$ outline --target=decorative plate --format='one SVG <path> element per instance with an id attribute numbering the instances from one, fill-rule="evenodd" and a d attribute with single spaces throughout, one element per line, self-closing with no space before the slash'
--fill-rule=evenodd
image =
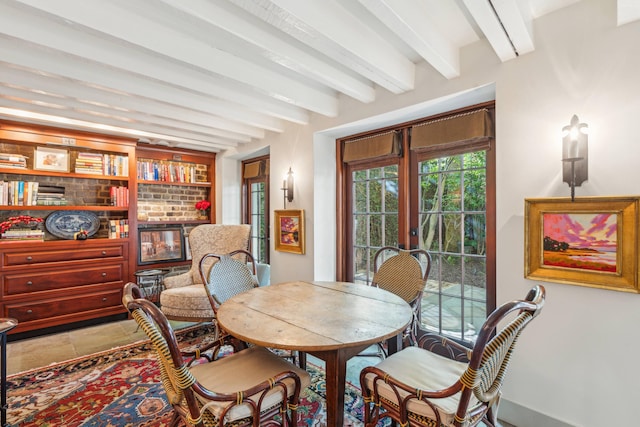
<path id="1" fill-rule="evenodd" d="M 96 233 L 100 226 L 100 221 L 98 216 L 94 213 L 90 211 L 66 211 L 65 210 L 52 212 L 47 218 L 45 222 L 45 226 L 49 233 L 60 238 L 74 240 L 74 234 L 82 230 L 87 231 L 87 237 L 90 237 Z"/>

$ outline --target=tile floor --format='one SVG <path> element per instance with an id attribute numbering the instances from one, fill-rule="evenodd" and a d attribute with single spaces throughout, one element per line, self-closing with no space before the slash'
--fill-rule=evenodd
<path id="1" fill-rule="evenodd" d="M 59 333 L 9 342 L 7 346 L 7 371 L 8 375 L 94 353 L 142 340 L 146 338 L 143 331 L 139 330 L 134 320 L 130 319 L 92 326 Z M 347 380 L 355 385 L 359 385 L 359 373 L 363 367 L 375 364 L 380 360 L 376 357 L 354 357 L 348 361 L 347 370 Z M 171 322 L 175 330 L 190 324 L 182 322 Z M 322 366 L 324 362 L 309 356 L 308 362 Z M 502 427 L 517 427 L 510 424 L 502 423 Z M 376 349 L 372 347 L 371 349 L 374 353 Z"/>

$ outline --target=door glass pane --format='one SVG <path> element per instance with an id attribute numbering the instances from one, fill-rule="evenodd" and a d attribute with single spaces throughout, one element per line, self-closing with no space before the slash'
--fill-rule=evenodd
<path id="1" fill-rule="evenodd" d="M 251 239 L 251 252 L 257 262 L 268 263 L 268 242 L 267 238 L 268 232 L 267 228 L 265 202 L 265 192 L 266 184 L 263 182 L 252 182 L 249 186 L 250 207 Z"/>
<path id="2" fill-rule="evenodd" d="M 420 247 L 429 251 L 432 257 L 432 266 L 422 303 L 422 328 L 444 334 L 460 340 L 473 342 L 486 315 L 486 156 L 483 151 L 419 161 L 419 225 Z"/>
<path id="3" fill-rule="evenodd" d="M 370 283 L 373 275 L 373 257 L 378 249 L 383 246 L 398 246 L 398 165 L 384 166 L 355 171 L 352 174 L 353 211 L 351 212 L 354 247 L 351 252 L 354 254 L 353 267 L 355 282 Z"/>

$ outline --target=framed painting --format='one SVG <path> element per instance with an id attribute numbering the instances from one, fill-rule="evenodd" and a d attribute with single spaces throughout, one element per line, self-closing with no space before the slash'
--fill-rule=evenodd
<path id="1" fill-rule="evenodd" d="M 289 252 L 299 254 L 305 254 L 304 210 L 274 210 L 275 237 L 275 250 L 285 252 Z"/>
<path id="2" fill-rule="evenodd" d="M 531 279 L 639 293 L 638 284 L 638 239 L 639 197 L 591 197 L 571 199 L 567 198 L 525 199 L 525 277 Z"/>
<path id="3" fill-rule="evenodd" d="M 138 250 L 138 265 L 152 264 L 166 262 L 175 262 L 184 260 L 185 256 L 185 250 L 182 227 L 168 227 L 164 228 L 143 228 L 139 229 Z"/>
<path id="4" fill-rule="evenodd" d="M 35 147 L 34 152 L 34 169 L 38 170 L 42 170 L 62 172 L 69 172 L 69 151 L 65 149 L 52 148 L 46 147 Z"/>

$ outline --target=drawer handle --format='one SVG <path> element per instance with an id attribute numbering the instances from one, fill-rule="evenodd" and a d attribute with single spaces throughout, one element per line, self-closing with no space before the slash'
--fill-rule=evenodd
<path id="1" fill-rule="evenodd" d="M 106 302 L 107 300 L 106 296 L 105 298 L 104 296 L 102 299 L 103 302 Z"/>
<path id="2" fill-rule="evenodd" d="M 33 310 L 32 309 L 28 309 L 26 313 L 28 314 L 32 314 L 33 312 Z"/>
<path id="3" fill-rule="evenodd" d="M 26 259 L 26 261 L 31 261 L 33 260 L 32 256 L 27 256 Z"/>
<path id="4" fill-rule="evenodd" d="M 33 285 L 33 282 L 32 281 L 28 281 L 27 280 L 26 285 L 29 286 Z"/>
<path id="5" fill-rule="evenodd" d="M 107 252 L 103 250 L 102 253 L 103 256 L 106 256 L 107 254 Z"/>
<path id="6" fill-rule="evenodd" d="M 105 273 L 104 271 L 102 274 L 102 277 L 106 277 L 107 275 L 106 271 Z"/>

